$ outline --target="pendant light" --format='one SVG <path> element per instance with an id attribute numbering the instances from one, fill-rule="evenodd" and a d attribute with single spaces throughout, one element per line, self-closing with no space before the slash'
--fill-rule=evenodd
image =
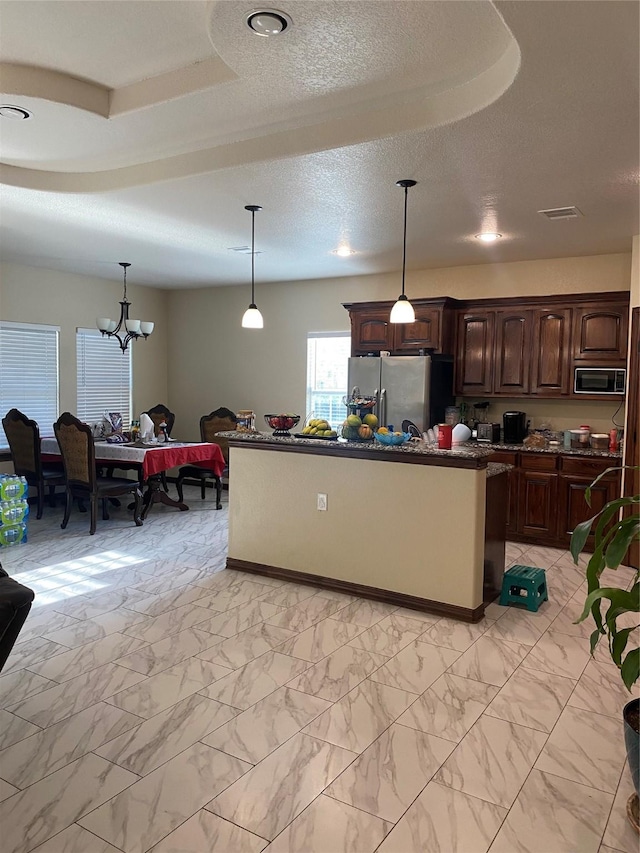
<path id="1" fill-rule="evenodd" d="M 242 328 L 260 329 L 263 328 L 264 324 L 262 315 L 255 303 L 254 295 L 255 285 L 255 213 L 263 208 L 257 205 L 246 205 L 245 210 L 250 211 L 252 216 L 251 262 L 251 302 L 242 319 Z"/>
<path id="2" fill-rule="evenodd" d="M 415 322 L 415 312 L 405 293 L 406 242 L 407 224 L 407 210 L 408 188 L 415 186 L 417 181 L 409 179 L 405 179 L 396 182 L 396 186 L 404 188 L 405 197 L 404 200 L 404 219 L 403 242 L 402 283 L 402 288 L 401 293 L 391 311 L 390 318 L 390 323 L 410 323 Z"/>

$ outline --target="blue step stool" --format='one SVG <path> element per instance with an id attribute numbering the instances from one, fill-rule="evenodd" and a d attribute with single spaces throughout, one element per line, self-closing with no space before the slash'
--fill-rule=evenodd
<path id="1" fill-rule="evenodd" d="M 528 610 L 534 612 L 538 610 L 540 603 L 548 600 L 548 595 L 545 572 L 543 569 L 519 565 L 515 565 L 504 573 L 501 594 L 499 603 L 503 606 L 514 604 L 525 604 Z"/>

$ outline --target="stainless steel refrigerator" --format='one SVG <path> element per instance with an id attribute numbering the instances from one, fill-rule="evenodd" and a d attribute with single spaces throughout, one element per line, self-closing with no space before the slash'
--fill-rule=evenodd
<path id="1" fill-rule="evenodd" d="M 373 412 L 378 416 L 381 425 L 393 425 L 395 430 L 400 430 L 405 419 L 413 422 L 421 432 L 444 420 L 445 408 L 454 404 L 453 387 L 453 360 L 451 356 L 425 355 L 426 356 L 372 357 L 348 358 L 348 394 L 352 395 L 354 387 L 360 395 L 375 396 L 378 400 Z"/>

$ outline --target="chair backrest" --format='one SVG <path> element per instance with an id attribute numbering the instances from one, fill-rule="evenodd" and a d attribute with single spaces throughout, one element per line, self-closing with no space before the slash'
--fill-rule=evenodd
<path id="1" fill-rule="evenodd" d="M 54 424 L 54 431 L 60 450 L 63 462 L 66 480 L 69 486 L 79 486 L 90 491 L 95 490 L 97 483 L 95 460 L 95 447 L 91 428 L 77 419 L 68 412 L 64 412 Z"/>
<path id="2" fill-rule="evenodd" d="M 19 476 L 24 476 L 28 479 L 40 479 L 42 472 L 39 428 L 37 423 L 15 408 L 12 408 L 1 421 L 9 443 L 15 474 Z"/>
<path id="3" fill-rule="evenodd" d="M 225 460 L 228 464 L 228 449 L 229 443 L 227 438 L 223 437 L 218 437 L 216 434 L 223 431 L 232 431 L 236 429 L 237 421 L 235 413 L 224 407 L 222 407 L 200 418 L 200 432 L 202 441 L 218 444 L 221 448 Z"/>
<path id="4" fill-rule="evenodd" d="M 154 424 L 154 433 L 157 437 L 160 433 L 160 424 L 166 423 L 167 427 L 167 434 L 171 435 L 175 420 L 175 414 L 171 412 L 167 407 L 161 404 L 159 404 L 144 412 L 150 417 Z"/>

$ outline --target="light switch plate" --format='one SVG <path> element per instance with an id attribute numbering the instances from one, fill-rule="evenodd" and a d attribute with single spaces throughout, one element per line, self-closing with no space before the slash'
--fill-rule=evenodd
<path id="1" fill-rule="evenodd" d="M 321 493 L 317 493 L 317 511 L 327 511 L 327 494 Z"/>

